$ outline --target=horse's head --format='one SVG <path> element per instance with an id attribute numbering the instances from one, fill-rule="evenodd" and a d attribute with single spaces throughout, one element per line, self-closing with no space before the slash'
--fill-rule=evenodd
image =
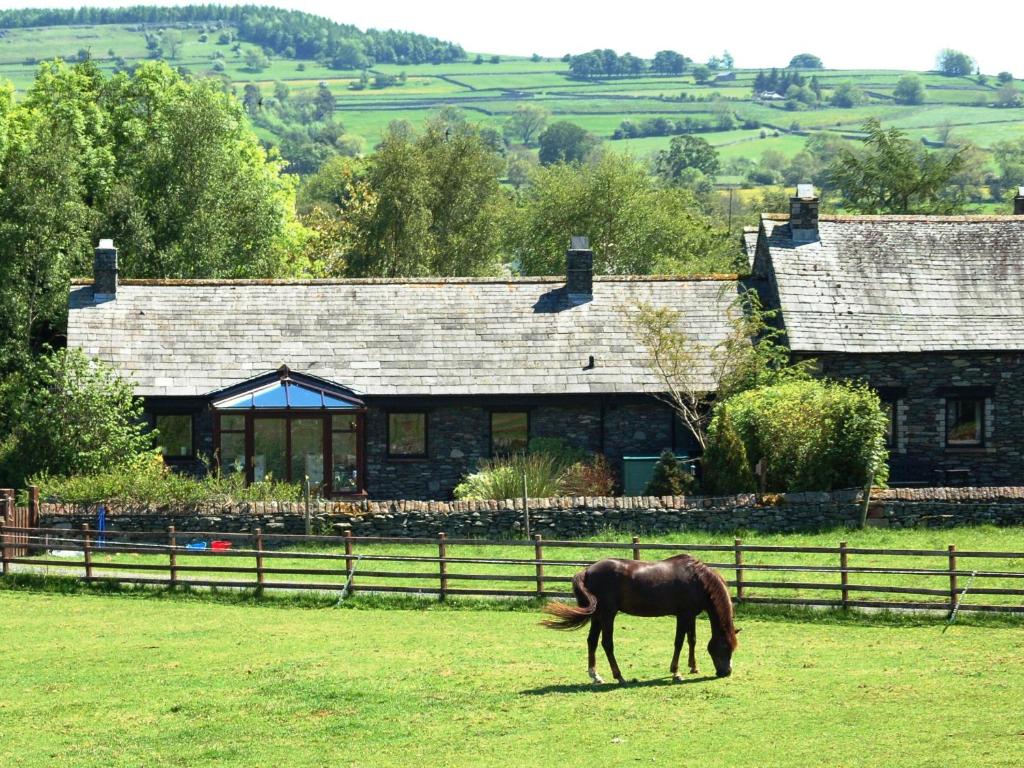
<path id="1" fill-rule="evenodd" d="M 731 633 L 720 633 L 713 635 L 707 646 L 708 653 L 712 658 L 715 668 L 717 677 L 727 677 L 732 673 L 731 657 L 737 645 L 736 633 L 740 631 L 734 628 Z"/>

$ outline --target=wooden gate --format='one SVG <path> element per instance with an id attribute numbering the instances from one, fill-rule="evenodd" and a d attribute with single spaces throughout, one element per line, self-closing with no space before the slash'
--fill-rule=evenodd
<path id="1" fill-rule="evenodd" d="M 8 528 L 22 529 L 38 527 L 38 490 L 33 487 L 30 491 L 30 505 L 26 507 L 20 507 L 15 505 L 15 492 L 11 489 L 0 489 L 0 518 L 5 523 L 0 543 L 4 547 L 3 559 L 22 557 L 26 556 L 29 552 L 30 547 L 28 534 L 8 532 Z"/>

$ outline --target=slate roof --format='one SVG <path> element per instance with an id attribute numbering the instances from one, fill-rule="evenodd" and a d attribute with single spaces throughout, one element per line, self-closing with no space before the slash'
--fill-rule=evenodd
<path id="1" fill-rule="evenodd" d="M 1024 216 L 921 217 L 901 216 L 819 217 L 818 241 L 794 244 L 786 217 L 765 214 L 760 223 L 764 247 L 758 250 L 754 273 L 775 285 L 791 350 L 799 352 L 895 353 L 899 352 L 1013 350 L 1024 349 Z"/>
<path id="2" fill-rule="evenodd" d="M 71 286 L 67 344 L 106 362 L 135 384 L 137 395 L 192 396 L 206 394 L 281 366 L 322 377 L 365 395 L 600 393 L 636 393 L 662 390 L 624 318 L 624 311 L 642 301 L 682 311 L 684 330 L 711 346 L 730 333 L 727 311 L 737 292 L 736 278 L 721 275 L 715 279 L 599 277 L 594 280 L 593 301 L 573 305 L 563 292 L 564 278 L 307 281 L 121 281 L 115 300 L 94 303 L 92 285 L 82 280 Z M 593 369 L 585 369 L 592 354 L 596 360 Z"/>

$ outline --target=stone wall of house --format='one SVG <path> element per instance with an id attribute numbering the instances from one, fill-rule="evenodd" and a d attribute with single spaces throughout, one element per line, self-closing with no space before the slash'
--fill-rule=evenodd
<path id="1" fill-rule="evenodd" d="M 823 354 L 816 357 L 822 373 L 833 378 L 865 380 L 874 388 L 896 388 L 902 390 L 897 406 L 896 443 L 893 447 L 890 463 L 892 482 L 915 482 L 934 485 L 948 481 L 950 470 L 967 470 L 966 485 L 1008 486 L 1024 481 L 1024 353 L 933 353 L 870 355 Z M 950 447 L 946 446 L 945 405 L 948 388 L 991 388 L 992 394 L 985 399 L 984 444 L 979 447 Z"/>
<path id="2" fill-rule="evenodd" d="M 602 404 L 601 398 L 581 398 L 576 402 L 549 403 L 542 399 L 503 404 L 464 402 L 411 404 L 393 410 L 423 410 L 427 415 L 427 457 L 420 459 L 387 457 L 387 428 L 388 408 L 369 404 L 366 420 L 366 482 L 371 498 L 450 499 L 454 488 L 465 475 L 475 471 L 481 460 L 490 457 L 490 421 L 492 412 L 498 410 L 521 410 L 529 413 L 529 438 L 546 437 L 559 438 L 588 452 L 606 454 L 621 477 L 621 459 L 623 455 L 655 454 L 673 445 L 672 413 L 664 404 L 651 400 L 643 402 L 619 402 L 613 398 Z"/>
<path id="3" fill-rule="evenodd" d="M 771 496 L 761 500 L 751 494 L 731 497 L 635 497 L 532 499 L 529 508 L 532 532 L 548 538 L 572 538 L 611 530 L 647 536 L 682 531 L 732 531 L 787 532 L 811 531 L 858 525 L 861 507 L 858 491 L 808 493 Z M 521 500 L 468 502 L 368 501 L 360 503 L 323 502 L 311 505 L 310 516 L 314 532 L 338 535 L 348 531 L 361 536 L 433 536 L 441 532 L 458 537 L 504 538 L 524 535 L 524 515 Z M 870 524 L 892 527 L 949 527 L 974 524 L 1024 525 L 1024 487 L 1006 488 L 951 488 L 895 489 L 874 493 L 869 510 Z M 302 504 L 248 503 L 228 507 L 206 506 L 184 509 L 111 507 L 106 514 L 109 528 L 125 531 L 162 531 L 172 524 L 180 531 L 251 532 L 260 527 L 267 533 L 304 533 L 306 512 Z M 44 503 L 40 511 L 40 527 L 79 527 L 83 524 L 96 525 L 96 509 Z"/>

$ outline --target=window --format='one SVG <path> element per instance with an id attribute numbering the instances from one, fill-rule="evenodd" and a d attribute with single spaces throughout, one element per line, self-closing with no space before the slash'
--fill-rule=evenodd
<path id="1" fill-rule="evenodd" d="M 332 433 L 331 446 L 332 462 L 331 487 L 334 492 L 347 493 L 358 492 L 361 488 L 358 442 L 358 423 L 356 419 L 348 416 L 337 416 L 332 419 Z"/>
<path id="2" fill-rule="evenodd" d="M 169 414 L 157 414 L 154 419 L 154 425 L 158 433 L 157 440 L 159 452 L 166 458 L 191 458 L 193 454 L 193 428 L 191 415 Z"/>
<path id="3" fill-rule="evenodd" d="M 972 397 L 947 397 L 946 402 L 946 445 L 952 447 L 962 447 L 979 446 L 983 444 L 984 398 Z"/>
<path id="4" fill-rule="evenodd" d="M 240 472 L 245 472 L 245 455 L 246 451 L 245 438 L 245 417 L 241 415 L 219 415 L 220 432 L 219 445 L 219 460 L 221 471 L 225 474 Z"/>
<path id="5" fill-rule="evenodd" d="M 529 423 L 528 412 L 492 412 L 491 417 L 491 455 L 498 456 L 527 451 L 529 435 Z"/>
<path id="6" fill-rule="evenodd" d="M 388 413 L 388 456 L 403 458 L 422 458 L 427 456 L 427 417 L 425 413 Z"/>
<path id="7" fill-rule="evenodd" d="M 882 401 L 881 405 L 882 409 L 886 416 L 885 444 L 890 450 L 894 448 L 896 441 L 896 403 L 892 401 Z"/>

